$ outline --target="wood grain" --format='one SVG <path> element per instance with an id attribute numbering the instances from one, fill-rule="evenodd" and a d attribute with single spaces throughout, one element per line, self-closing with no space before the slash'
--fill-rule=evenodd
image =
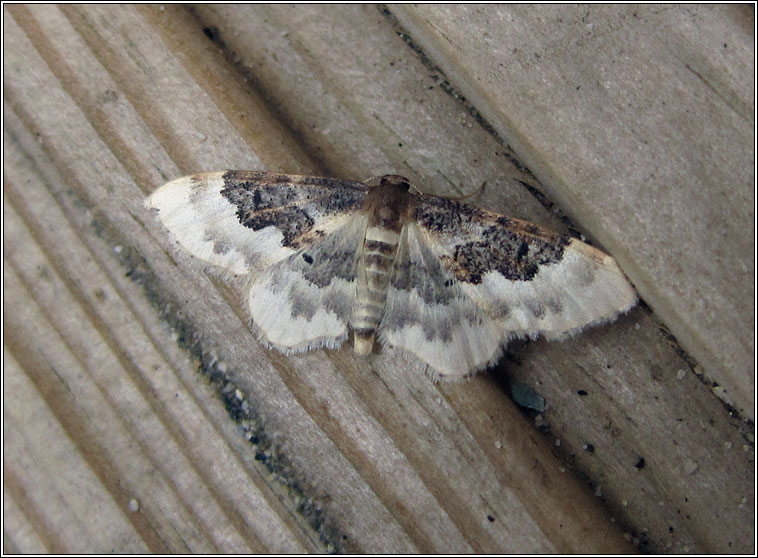
<path id="1" fill-rule="evenodd" d="M 405 41 L 396 19 L 373 6 L 201 6 L 191 11 L 175 6 L 5 6 L 4 226 L 4 496 L 6 552 L 493 552 L 751 552 L 753 539 L 752 426 L 722 404 L 693 372 L 694 362 L 665 333 L 664 323 L 644 305 L 614 324 L 561 343 L 515 344 L 497 369 L 462 384 L 433 384 L 413 365 L 383 353 L 361 360 L 348 348 L 289 357 L 259 347 L 249 330 L 240 289 L 180 263 L 159 223 L 142 207 L 144 196 L 169 179 L 192 172 L 245 168 L 361 179 L 390 172 L 407 175 L 430 193 L 460 195 L 486 185 L 470 202 L 566 232 L 568 225 L 522 184 L 547 191 L 457 96 L 445 77 Z M 519 410 L 508 396 L 508 374 L 532 386 L 548 399 L 548 410 L 541 415 Z M 590 223 L 601 209 L 586 201 L 568 210 Z M 605 228 L 592 228 L 592 235 L 605 245 Z"/>

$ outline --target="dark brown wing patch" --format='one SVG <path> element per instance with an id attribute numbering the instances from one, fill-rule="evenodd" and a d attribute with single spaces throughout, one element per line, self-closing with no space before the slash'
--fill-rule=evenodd
<path id="1" fill-rule="evenodd" d="M 242 225 L 256 231 L 271 226 L 276 227 L 283 235 L 282 245 L 294 249 L 309 245 L 323 237 L 324 232 L 313 226 L 329 215 L 352 213 L 362 208 L 367 189 L 364 184 L 345 180 L 250 171 L 227 171 L 223 176 L 224 186 L 220 194 L 237 207 L 237 218 Z"/>
<path id="2" fill-rule="evenodd" d="M 440 256 L 458 281 L 479 284 L 487 272 L 496 271 L 508 279 L 518 281 L 530 281 L 538 273 L 540 266 L 559 262 L 563 256 L 563 250 L 571 238 L 523 221 L 508 218 L 454 201 L 428 196 L 418 199 L 414 211 L 414 217 L 419 226 L 426 229 L 431 233 L 446 240 L 446 244 L 455 248 L 449 253 Z"/>

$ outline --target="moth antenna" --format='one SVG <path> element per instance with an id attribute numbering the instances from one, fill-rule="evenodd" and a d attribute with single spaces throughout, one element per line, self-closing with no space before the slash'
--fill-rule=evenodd
<path id="1" fill-rule="evenodd" d="M 463 201 L 478 195 L 482 193 L 487 182 L 485 179 L 477 189 L 470 193 L 459 196 L 443 196 L 447 199 L 453 201 Z"/>
<path id="2" fill-rule="evenodd" d="M 446 195 L 440 197 L 452 201 L 463 201 L 481 194 L 487 182 L 485 179 L 477 189 L 470 193 L 464 194 L 460 196 L 450 196 Z M 414 184 L 410 182 L 410 190 L 415 193 L 421 195 L 427 196 L 432 194 L 425 192 L 421 190 Z"/>

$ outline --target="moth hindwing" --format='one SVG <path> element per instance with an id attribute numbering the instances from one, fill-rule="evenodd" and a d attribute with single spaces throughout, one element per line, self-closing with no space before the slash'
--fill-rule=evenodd
<path id="1" fill-rule="evenodd" d="M 165 184 L 148 198 L 145 205 L 158 209 L 161 221 L 187 253 L 229 274 L 252 276 L 247 297 L 254 328 L 261 341 L 287 354 L 320 347 L 337 348 L 353 332 L 355 352 L 368 355 L 376 342 L 414 356 L 429 365 L 435 377 L 462 378 L 493 363 L 512 337 L 560 339 L 591 325 L 612 320 L 636 304 L 636 295 L 613 258 L 579 240 L 455 201 L 412 192 L 406 179 L 392 174 L 379 178 L 374 185 L 344 180 L 253 171 L 228 171 L 187 176 Z"/>

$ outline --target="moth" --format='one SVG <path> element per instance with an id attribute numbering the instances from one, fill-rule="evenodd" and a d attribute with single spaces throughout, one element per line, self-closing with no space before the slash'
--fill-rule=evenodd
<path id="1" fill-rule="evenodd" d="M 591 325 L 612 320 L 636 304 L 636 294 L 612 257 L 574 238 L 453 200 L 419 193 L 401 176 L 389 175 L 364 183 L 337 179 L 250 171 L 227 171 L 186 176 L 165 184 L 145 200 L 182 249 L 203 262 L 235 276 L 250 276 L 247 298 L 253 329 L 263 344 L 289 354 L 321 347 L 338 348 L 352 332 L 355 353 L 369 355 L 377 342 L 427 363 L 434 378 L 459 379 L 495 363 L 510 339 L 544 336 L 549 340 L 565 338 Z"/>

